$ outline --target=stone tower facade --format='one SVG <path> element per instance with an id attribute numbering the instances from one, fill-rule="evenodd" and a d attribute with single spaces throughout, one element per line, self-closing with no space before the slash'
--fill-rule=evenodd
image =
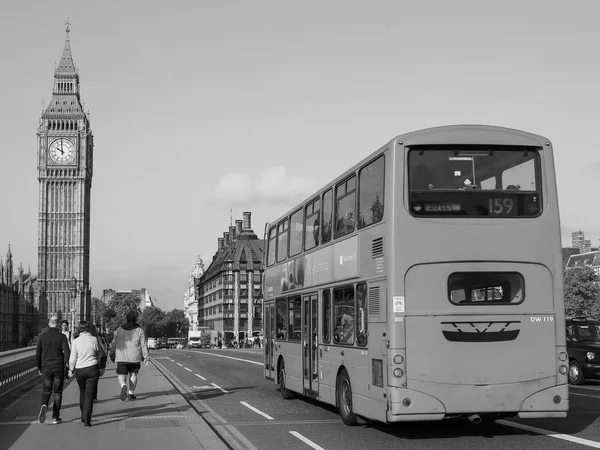
<path id="1" fill-rule="evenodd" d="M 52 101 L 42 113 L 37 133 L 38 141 L 37 161 L 39 186 L 38 239 L 38 280 L 42 297 L 46 303 L 48 315 L 58 315 L 76 323 L 90 318 L 91 308 L 91 290 L 89 282 L 90 242 L 90 209 L 93 168 L 93 137 L 88 114 L 84 112 L 81 100 L 79 75 L 72 58 L 70 40 L 70 25 L 67 21 L 65 45 L 59 65 L 55 68 Z"/>

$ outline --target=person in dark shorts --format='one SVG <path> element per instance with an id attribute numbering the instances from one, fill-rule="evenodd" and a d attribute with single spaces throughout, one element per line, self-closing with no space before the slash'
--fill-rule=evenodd
<path id="1" fill-rule="evenodd" d="M 52 316 L 49 320 L 49 328 L 40 335 L 38 339 L 36 351 L 36 362 L 39 375 L 43 375 L 43 386 L 41 404 L 38 419 L 40 423 L 44 423 L 46 418 L 46 414 L 50 398 L 54 392 L 53 412 L 52 416 L 54 425 L 61 422 L 60 413 L 65 376 L 66 369 L 68 365 L 70 356 L 70 349 L 67 337 L 58 330 L 59 320 L 57 316 Z"/>
<path id="2" fill-rule="evenodd" d="M 149 360 L 149 355 L 146 336 L 144 330 L 136 323 L 137 317 L 137 311 L 129 311 L 126 316 L 127 320 L 125 324 L 118 328 L 111 343 L 109 354 L 111 361 L 117 362 L 116 372 L 120 386 L 120 397 L 121 401 L 137 399 L 134 392 L 137 384 L 138 374 L 143 361 L 147 367 Z"/>

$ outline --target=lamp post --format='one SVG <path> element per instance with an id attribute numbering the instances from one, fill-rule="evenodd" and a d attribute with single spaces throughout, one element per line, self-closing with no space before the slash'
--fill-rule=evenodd
<path id="1" fill-rule="evenodd" d="M 74 275 L 71 279 L 70 291 L 71 295 L 71 322 L 72 329 L 71 336 L 75 335 L 74 334 L 73 329 L 74 331 L 75 319 L 75 313 L 76 311 L 75 302 L 77 295 L 77 280 L 75 276 Z"/>

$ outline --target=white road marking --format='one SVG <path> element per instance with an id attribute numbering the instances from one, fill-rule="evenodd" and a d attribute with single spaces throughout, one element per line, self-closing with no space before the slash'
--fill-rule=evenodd
<path id="1" fill-rule="evenodd" d="M 299 433 L 295 431 L 290 431 L 290 435 L 291 434 L 299 439 L 311 447 L 316 450 L 324 450 L 324 448 L 316 444 Z"/>
<path id="2" fill-rule="evenodd" d="M 496 423 L 503 425 L 520 429 L 532 432 L 567 441 L 584 445 L 594 448 L 600 449 L 600 442 L 598 442 L 580 438 L 566 434 L 562 434 L 547 430 L 522 424 L 508 421 L 504 420 L 497 420 Z"/>
<path id="3" fill-rule="evenodd" d="M 184 366 L 182 364 L 177 362 L 176 364 L 182 367 Z"/>
<path id="4" fill-rule="evenodd" d="M 274 420 L 274 418 L 256 408 L 250 405 L 246 402 L 242 401 L 240 401 L 240 403 L 258 414 L 259 414 L 268 419 L 269 420 Z"/>
<path id="5" fill-rule="evenodd" d="M 206 381 L 206 378 L 205 378 L 198 374 L 195 374 L 195 376 L 199 377 L 201 379 Z"/>
<path id="6" fill-rule="evenodd" d="M 192 370 L 186 367 L 184 367 L 184 369 L 190 372 L 192 372 Z"/>
<path id="7" fill-rule="evenodd" d="M 595 398 L 598 399 L 598 395 L 581 394 L 581 393 L 570 392 L 569 395 L 583 396 L 591 398 Z"/>
<path id="8" fill-rule="evenodd" d="M 214 383 L 211 383 L 212 385 L 220 390 L 225 393 L 229 393 L 229 392 L 219 386 Z"/>
<path id="9" fill-rule="evenodd" d="M 263 362 L 260 362 L 249 360 L 238 358 L 233 357 L 229 356 L 221 355 L 214 353 L 204 352 L 198 351 L 194 351 L 194 353 L 203 354 L 224 358 L 245 362 L 258 365 L 263 365 Z"/>

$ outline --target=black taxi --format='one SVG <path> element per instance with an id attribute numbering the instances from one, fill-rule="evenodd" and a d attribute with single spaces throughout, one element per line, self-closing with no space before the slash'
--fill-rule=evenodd
<path id="1" fill-rule="evenodd" d="M 569 374 L 568 372 L 569 383 L 576 385 L 583 384 L 586 378 L 596 379 L 600 379 L 600 321 L 583 317 L 566 318 L 566 330 L 567 350 L 569 358 Z"/>

